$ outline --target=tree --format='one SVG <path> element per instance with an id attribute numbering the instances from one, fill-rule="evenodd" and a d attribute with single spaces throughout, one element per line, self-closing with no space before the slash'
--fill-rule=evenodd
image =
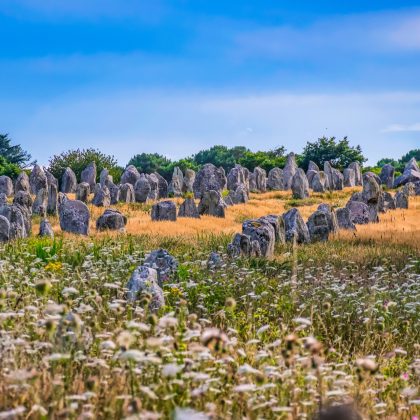
<path id="1" fill-rule="evenodd" d="M 1 155 L 0 156 L 0 176 L 5 175 L 13 179 L 17 177 L 21 171 L 21 169 L 18 165 L 14 163 L 10 163 L 6 158 Z"/>
<path id="2" fill-rule="evenodd" d="M 420 161 L 420 149 L 414 149 L 412 150 L 411 150 L 403 156 L 401 157 L 400 162 L 404 165 L 412 158 L 414 157 L 417 161 Z"/>
<path id="3" fill-rule="evenodd" d="M 278 148 L 267 152 L 263 151 L 259 151 L 255 152 L 247 151 L 243 157 L 239 159 L 239 163 L 243 166 L 252 171 L 258 166 L 264 169 L 268 172 L 275 167 L 284 167 L 286 159 L 284 155 L 285 151 L 285 147 L 280 147 Z"/>
<path id="4" fill-rule="evenodd" d="M 137 168 L 140 173 L 147 173 L 160 172 L 172 164 L 171 160 L 162 155 L 155 153 L 142 153 L 136 155 L 131 158 L 128 164 L 133 165 Z"/>
<path id="5" fill-rule="evenodd" d="M 209 149 L 203 150 L 197 153 L 193 158 L 196 164 L 200 166 L 205 165 L 203 164 L 211 163 L 218 167 L 222 166 L 227 172 L 237 163 L 236 156 L 240 156 L 247 152 L 247 148 L 239 148 L 239 147 L 231 149 L 225 146 L 221 145 L 215 145 Z"/>
<path id="6" fill-rule="evenodd" d="M 18 166 L 22 168 L 26 167 L 31 159 L 31 155 L 28 152 L 24 151 L 20 145 L 11 145 L 11 140 L 8 134 L 0 134 L 0 155 L 10 163 Z"/>
<path id="7" fill-rule="evenodd" d="M 301 165 L 306 170 L 311 160 L 321 167 L 328 161 L 335 167 L 342 169 L 346 167 L 352 162 L 357 161 L 362 165 L 367 159 L 363 156 L 361 148 L 359 145 L 355 147 L 350 146 L 349 141 L 346 136 L 342 140 L 338 140 L 334 137 L 329 138 L 325 137 L 320 138 L 315 142 L 308 142 L 303 151 Z"/>
<path id="8" fill-rule="evenodd" d="M 97 169 L 97 176 L 99 181 L 99 174 L 105 167 L 113 177 L 115 183 L 119 182 L 123 169 L 119 167 L 114 156 L 108 155 L 92 148 L 80 150 L 81 149 L 71 150 L 51 157 L 49 161 L 49 166 L 48 170 L 57 178 L 60 180 L 66 168 L 69 167 L 75 172 L 77 178 L 80 180 L 81 173 L 90 163 L 95 162 Z"/>

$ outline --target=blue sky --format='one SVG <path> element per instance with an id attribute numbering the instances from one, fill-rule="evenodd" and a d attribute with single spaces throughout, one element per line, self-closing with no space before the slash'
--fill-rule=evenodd
<path id="1" fill-rule="evenodd" d="M 284 145 L 289 151 L 300 152 L 305 143 L 323 135 L 348 136 L 352 144 L 360 144 L 372 164 L 384 156 L 399 157 L 411 148 L 420 147 L 420 6 L 418 1 L 341 1 L 207 0 L 0 0 L 0 132 L 7 132 L 45 165 L 51 155 L 74 147 L 96 147 L 107 153 L 114 154 L 123 166 L 135 152 L 158 152 L 176 159 L 215 144 L 245 145 L 254 150 Z"/>

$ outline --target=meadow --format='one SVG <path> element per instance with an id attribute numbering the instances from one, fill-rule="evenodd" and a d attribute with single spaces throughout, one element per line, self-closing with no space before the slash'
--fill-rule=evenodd
<path id="1" fill-rule="evenodd" d="M 286 191 L 252 195 L 249 203 L 228 208 L 225 220 L 203 215 L 201 219 L 180 219 L 176 222 L 150 222 L 149 204 L 121 204 L 116 207 L 129 218 L 125 233 L 96 233 L 95 221 L 104 210 L 91 205 L 91 236 L 80 237 L 60 232 L 57 218 L 51 218 L 56 235 L 54 240 L 36 237 L 0 245 L 0 418 L 130 418 L 134 419 L 185 418 L 310 419 L 326 407 L 336 404 L 350 404 L 366 419 L 415 419 L 420 411 L 420 197 L 411 197 L 409 210 L 394 210 L 380 216 L 380 223 L 358 226 L 356 233 L 341 231 L 327 242 L 298 246 L 278 245 L 273 259 L 229 259 L 225 254 L 227 245 L 244 220 L 273 213 L 279 214 L 296 205 L 305 219 L 323 202 L 342 207 L 356 188 L 314 195 L 308 200 L 293 200 Z M 180 261 L 177 273 L 164 287 L 166 304 L 157 314 L 147 310 L 148 296 L 133 304 L 125 300 L 125 286 L 131 274 L 150 251 L 160 247 L 166 249 Z M 223 266 L 208 269 L 207 259 L 211 251 L 219 251 L 223 257 Z M 38 230 L 39 220 L 34 219 L 34 233 Z"/>

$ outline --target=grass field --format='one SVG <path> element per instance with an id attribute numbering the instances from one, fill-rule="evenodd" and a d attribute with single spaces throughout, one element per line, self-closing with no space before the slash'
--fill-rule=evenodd
<path id="1" fill-rule="evenodd" d="M 57 220 L 51 219 L 57 234 L 55 240 L 36 238 L 0 245 L 0 418 L 170 418 L 176 409 L 181 416 L 189 409 L 206 414 L 209 418 L 286 419 L 311 418 L 324 406 L 351 402 L 366 419 L 414 419 L 420 412 L 420 198 L 412 198 L 409 209 L 393 211 L 381 216 L 381 223 L 358 227 L 357 232 L 340 232 L 328 242 L 296 247 L 278 246 L 273 260 L 256 259 L 229 261 L 225 255 L 223 268 L 208 270 L 205 262 L 213 249 L 224 253 L 233 233 L 240 231 L 242 220 L 272 213 L 279 214 L 297 205 L 306 219 L 322 201 L 342 207 L 353 190 L 315 195 L 306 201 L 295 201 L 286 193 L 269 193 L 252 196 L 249 204 L 228 208 L 226 218 L 179 219 L 175 222 L 150 222 L 149 205 L 119 205 L 119 209 L 128 216 L 127 234 L 97 233 L 93 226 L 103 210 L 91 206 L 92 218 L 91 235 L 85 238 L 60 233 Z M 149 251 L 162 246 L 179 259 L 178 275 L 164 288 L 166 306 L 157 314 L 148 313 L 146 296 L 134 306 L 126 302 L 124 287 L 134 269 Z M 39 228 L 35 219 L 34 232 Z"/>

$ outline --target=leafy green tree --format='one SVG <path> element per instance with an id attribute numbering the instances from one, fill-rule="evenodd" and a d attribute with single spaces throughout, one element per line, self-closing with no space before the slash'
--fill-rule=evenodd
<path id="1" fill-rule="evenodd" d="M 171 165 L 171 160 L 157 153 L 143 153 L 135 155 L 129 162 L 129 165 L 133 165 L 137 168 L 139 172 L 144 173 L 160 172 L 165 168 Z"/>
<path id="2" fill-rule="evenodd" d="M 54 156 L 50 158 L 48 170 L 57 178 L 60 180 L 66 168 L 69 167 L 74 171 L 78 180 L 80 180 L 81 173 L 92 161 L 96 162 L 98 182 L 100 173 L 105 167 L 113 177 L 114 182 L 119 182 L 123 169 L 118 165 L 114 156 L 104 154 L 98 150 L 91 148 L 87 149 L 82 149 L 70 150 Z"/>
<path id="3" fill-rule="evenodd" d="M 363 156 L 361 148 L 359 145 L 355 147 L 350 146 L 349 141 L 346 136 L 342 140 L 338 140 L 334 137 L 329 138 L 325 137 L 320 138 L 315 142 L 308 142 L 303 150 L 301 163 L 302 167 L 306 170 L 311 160 L 321 167 L 328 161 L 335 167 L 342 169 L 346 167 L 352 162 L 357 161 L 362 165 L 367 159 Z"/>
<path id="4" fill-rule="evenodd" d="M 285 147 L 281 147 L 267 152 L 261 151 L 254 152 L 248 151 L 243 157 L 239 159 L 239 163 L 243 166 L 252 171 L 258 166 L 268 171 L 275 167 L 284 167 L 286 159 L 284 155 L 285 151 Z"/>
<path id="5" fill-rule="evenodd" d="M 224 171 L 228 171 L 237 163 L 234 153 L 239 156 L 243 154 L 244 150 L 239 148 L 231 149 L 225 146 L 221 145 L 215 145 L 209 149 L 203 150 L 197 153 L 193 158 L 196 164 L 200 166 L 205 165 L 203 164 L 211 163 L 218 167 L 222 166 L 226 170 Z"/>
<path id="6" fill-rule="evenodd" d="M 412 150 L 411 150 L 403 156 L 401 157 L 400 162 L 404 165 L 412 158 L 414 157 L 419 163 L 420 161 L 420 149 L 414 149 Z"/>
<path id="7" fill-rule="evenodd" d="M 26 167 L 29 163 L 31 156 L 28 152 L 24 151 L 20 145 L 11 145 L 11 139 L 8 134 L 0 134 L 0 155 L 7 161 L 12 164 L 14 164 L 21 168 Z"/>
<path id="8" fill-rule="evenodd" d="M 10 163 L 6 158 L 1 155 L 0 156 L 0 176 L 4 175 L 8 176 L 13 179 L 17 177 L 21 171 L 21 169 L 18 165 L 14 163 Z"/>

